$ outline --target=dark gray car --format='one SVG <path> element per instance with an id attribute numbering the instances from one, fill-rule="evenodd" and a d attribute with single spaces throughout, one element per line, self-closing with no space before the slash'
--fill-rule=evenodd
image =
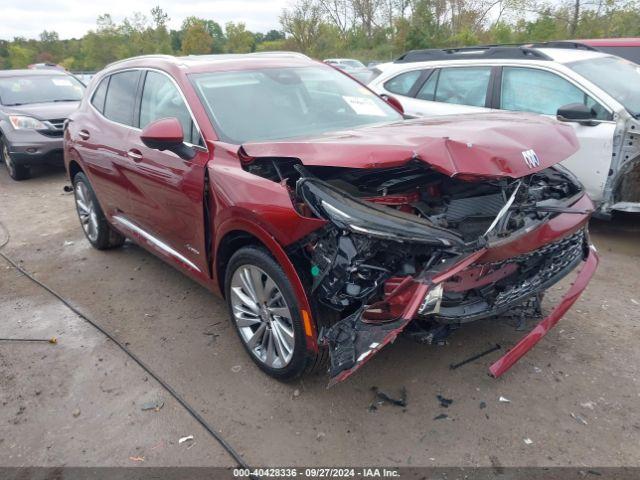
<path id="1" fill-rule="evenodd" d="M 84 91 L 84 85 L 74 77 L 66 72 L 51 70 L 0 70 L 0 155 L 6 166 L 11 177 L 16 181 L 29 178 L 31 165 L 46 162 L 62 162 L 63 133 L 64 123 L 70 113 L 76 109 Z"/>

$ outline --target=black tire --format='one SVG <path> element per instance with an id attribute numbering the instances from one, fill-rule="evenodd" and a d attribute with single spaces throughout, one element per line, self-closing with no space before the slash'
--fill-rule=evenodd
<path id="1" fill-rule="evenodd" d="M 18 164 L 16 164 L 9 153 L 8 145 L 4 137 L 0 142 L 0 156 L 2 160 L 5 165 L 10 176 L 14 180 L 19 181 L 27 179 L 30 177 L 30 170 L 29 166 Z"/>
<path id="2" fill-rule="evenodd" d="M 300 312 L 299 302 L 286 275 L 278 263 L 264 248 L 253 246 L 246 246 L 236 251 L 229 261 L 225 276 L 225 296 L 230 315 L 230 319 L 243 346 L 251 358 L 261 370 L 277 380 L 285 381 L 297 378 L 323 364 L 323 357 L 327 357 L 325 352 L 314 352 L 307 348 L 306 338 Z M 273 280 L 282 295 L 291 314 L 291 323 L 294 334 L 294 346 L 292 356 L 288 364 L 280 368 L 274 368 L 261 361 L 253 351 L 248 346 L 238 326 L 233 310 L 231 287 L 234 274 L 242 266 L 254 266 L 260 269 Z"/>
<path id="3" fill-rule="evenodd" d="M 76 208 L 86 237 L 93 247 L 99 250 L 113 249 L 122 246 L 126 238 L 110 226 L 99 204 L 93 188 L 84 173 L 80 172 L 73 177 L 74 197 L 76 200 Z M 83 187 L 87 190 L 83 190 L 92 203 L 92 208 L 94 209 L 96 220 L 96 228 L 94 234 L 90 234 L 83 224 L 82 217 L 78 203 L 78 190 Z"/>

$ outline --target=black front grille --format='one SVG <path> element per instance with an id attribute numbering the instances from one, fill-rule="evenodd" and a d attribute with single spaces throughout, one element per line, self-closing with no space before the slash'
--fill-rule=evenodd
<path id="1" fill-rule="evenodd" d="M 46 136 L 53 137 L 62 137 L 64 132 L 64 122 L 67 120 L 64 118 L 60 118 L 56 119 L 50 119 L 43 122 L 47 125 L 48 129 L 37 130 L 42 134 Z"/>

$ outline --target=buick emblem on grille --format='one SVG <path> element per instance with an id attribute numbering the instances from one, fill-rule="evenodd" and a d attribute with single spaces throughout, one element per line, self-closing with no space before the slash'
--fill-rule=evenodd
<path id="1" fill-rule="evenodd" d="M 524 159 L 525 163 L 530 169 L 538 167 L 540 165 L 540 161 L 537 155 L 533 149 L 532 149 L 521 152 Z"/>

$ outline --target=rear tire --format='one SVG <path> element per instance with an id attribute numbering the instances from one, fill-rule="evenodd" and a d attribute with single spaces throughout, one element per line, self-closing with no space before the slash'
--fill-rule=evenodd
<path id="1" fill-rule="evenodd" d="M 273 378 L 284 381 L 294 379 L 312 370 L 322 363 L 323 352 L 315 352 L 307 348 L 307 342 L 301 316 L 299 302 L 287 277 L 280 265 L 264 248 L 249 246 L 239 249 L 230 259 L 225 277 L 225 295 L 232 323 L 246 351 L 259 368 Z"/>
<path id="2" fill-rule="evenodd" d="M 74 195 L 77 210 L 81 225 L 86 237 L 94 248 L 101 250 L 116 248 L 122 246 L 126 238 L 110 226 L 98 202 L 96 195 L 84 173 L 80 172 L 73 177 Z"/>
<path id="3" fill-rule="evenodd" d="M 0 142 L 0 155 L 7 169 L 10 176 L 13 180 L 19 181 L 27 179 L 30 177 L 30 168 L 25 165 L 16 164 L 14 159 L 11 156 L 9 152 L 8 143 L 3 138 Z"/>

